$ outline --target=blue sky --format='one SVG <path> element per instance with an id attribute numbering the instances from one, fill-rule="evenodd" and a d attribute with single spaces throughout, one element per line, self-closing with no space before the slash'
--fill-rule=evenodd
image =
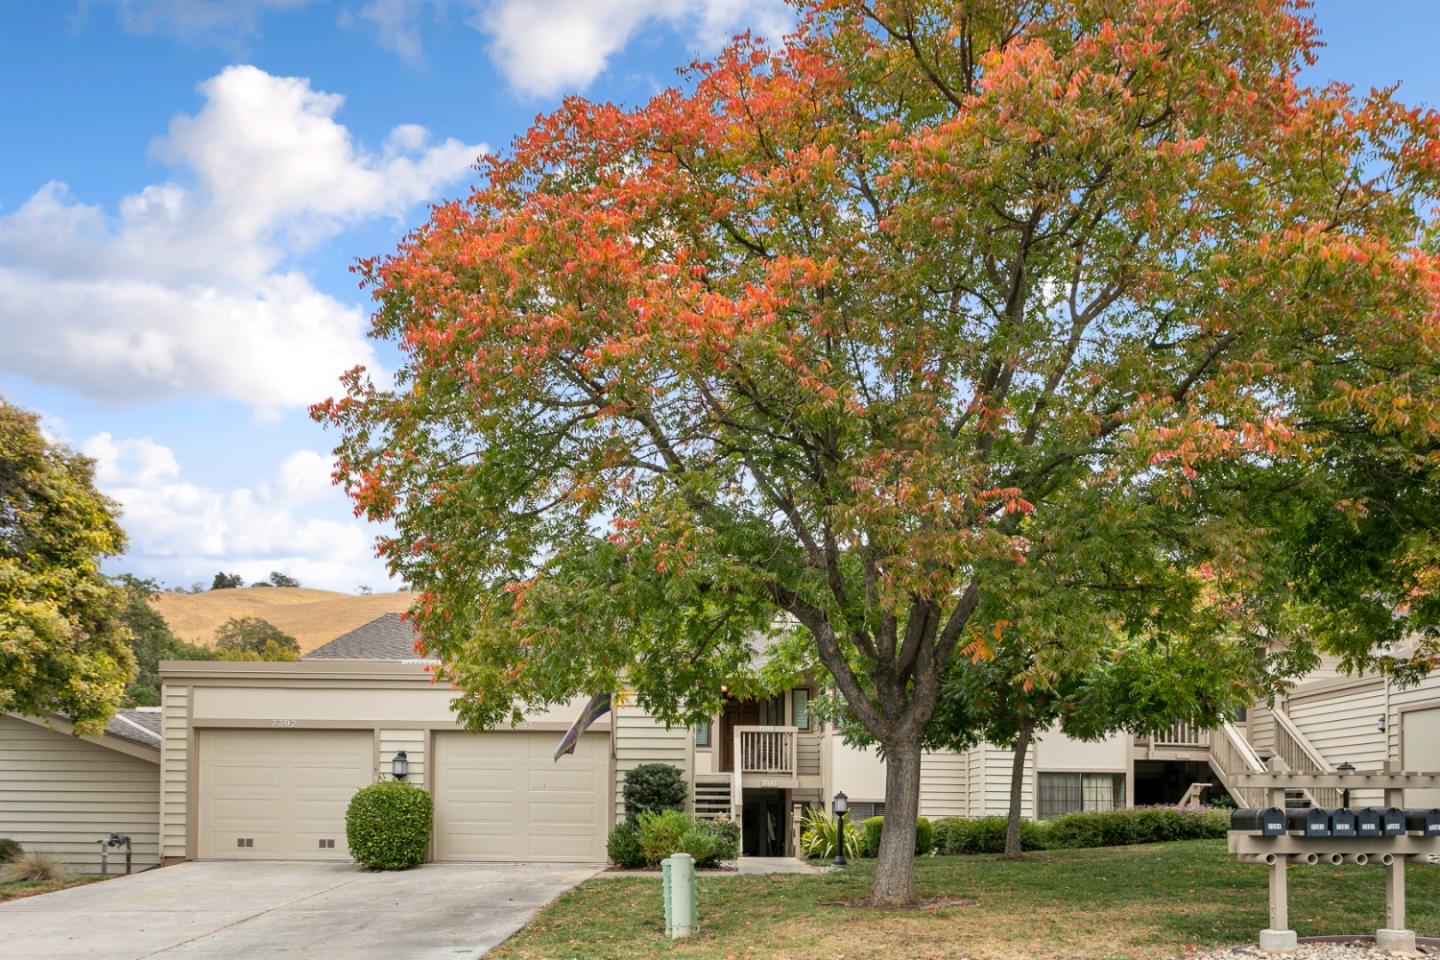
<path id="1" fill-rule="evenodd" d="M 0 192 L 0 396 L 43 414 L 50 433 L 97 458 L 101 487 L 122 503 L 131 551 L 111 565 L 181 586 L 232 569 L 252 580 L 279 569 L 317 587 L 389 587 L 371 549 L 372 535 L 328 482 L 330 438 L 306 418 L 304 404 L 330 394 L 339 371 L 357 362 L 394 367 L 394 353 L 363 338 L 366 305 L 347 269 L 354 257 L 386 252 L 432 201 L 463 193 L 478 153 L 504 145 L 567 93 L 635 102 L 674 80 L 674 68 L 715 48 L 730 31 L 751 27 L 773 36 L 789 21 L 781 0 L 10 0 L 0 41 Z M 1404 100 L 1440 105 L 1440 68 L 1433 58 L 1440 8 L 1434 0 L 1320 0 L 1315 12 L 1327 44 L 1311 80 L 1340 79 L 1363 88 L 1401 81 Z"/>

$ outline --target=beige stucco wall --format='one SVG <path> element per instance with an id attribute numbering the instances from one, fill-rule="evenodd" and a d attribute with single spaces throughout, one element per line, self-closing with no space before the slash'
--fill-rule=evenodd
<path id="1" fill-rule="evenodd" d="M 830 793 L 844 791 L 850 800 L 862 802 L 883 802 L 885 793 L 885 763 L 873 747 L 864 749 L 848 746 L 838 735 L 831 735 L 827 740 L 831 754 L 830 777 Z"/>
<path id="2" fill-rule="evenodd" d="M 154 866 L 159 862 L 159 760 L 142 758 L 18 718 L 0 715 L 0 836 L 17 840 L 27 849 L 50 853 L 80 873 L 99 873 L 99 839 L 113 832 L 132 836 L 135 868 Z M 110 872 L 123 871 L 123 852 L 111 857 Z"/>
<path id="3" fill-rule="evenodd" d="M 1127 772 L 1130 766 L 1129 735 L 1118 734 L 1103 740 L 1091 742 L 1074 739 L 1056 729 L 1040 734 L 1035 745 L 1035 765 L 1038 771 Z"/>

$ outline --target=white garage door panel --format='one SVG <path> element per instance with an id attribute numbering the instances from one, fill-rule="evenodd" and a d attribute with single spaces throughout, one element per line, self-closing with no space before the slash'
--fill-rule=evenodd
<path id="1" fill-rule="evenodd" d="M 446 733 L 435 736 L 436 802 L 436 860 L 471 860 L 597 862 L 605 859 L 607 779 L 609 763 L 608 737 L 603 734 L 582 736 L 574 754 L 554 762 L 552 755 L 559 733 L 496 732 L 484 734 Z"/>
<path id="2" fill-rule="evenodd" d="M 199 769 L 199 857 L 210 859 L 284 859 L 349 860 L 344 830 L 344 812 L 355 791 L 373 781 L 374 739 L 370 731 L 273 730 L 226 730 L 201 730 L 198 737 Z M 335 840 L 334 848 L 321 847 L 321 841 Z M 239 840 L 253 841 L 240 847 Z"/>

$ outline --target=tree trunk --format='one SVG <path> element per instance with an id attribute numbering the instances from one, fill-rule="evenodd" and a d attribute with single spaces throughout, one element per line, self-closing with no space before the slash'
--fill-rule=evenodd
<path id="1" fill-rule="evenodd" d="M 1021 835 L 1023 781 L 1028 754 L 1033 735 L 1033 722 L 1026 722 L 1021 725 L 1014 748 L 1014 757 L 1012 765 L 1007 830 L 1003 857 L 1008 860 L 1020 859 L 1023 853 Z"/>
<path id="2" fill-rule="evenodd" d="M 884 819 L 872 892 L 872 900 L 878 906 L 901 906 L 913 901 L 913 873 L 920 780 L 921 748 L 917 738 L 909 742 L 885 745 L 886 783 Z"/>

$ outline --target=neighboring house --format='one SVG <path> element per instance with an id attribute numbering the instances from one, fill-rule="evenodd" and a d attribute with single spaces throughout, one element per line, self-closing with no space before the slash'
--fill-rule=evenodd
<path id="1" fill-rule="evenodd" d="M 624 696 L 557 763 L 552 752 L 581 709 L 584 698 L 528 717 L 518 728 L 471 733 L 457 725 L 451 706 L 457 692 L 432 680 L 433 663 L 416 656 L 414 632 L 399 616 L 390 613 L 290 663 L 168 661 L 162 664 L 163 711 L 124 711 L 102 738 L 74 738 L 65 722 L 0 717 L 0 835 L 58 852 L 81 868 L 94 869 L 100 838 L 114 830 L 134 836 L 139 864 L 185 859 L 347 860 L 344 811 L 356 788 L 390 777 L 396 754 L 405 753 L 409 780 L 431 791 L 436 805 L 432 860 L 603 862 L 609 828 L 623 817 L 624 772 L 644 763 L 669 763 L 691 784 L 691 807 L 699 817 L 730 816 L 741 822 L 743 855 L 773 855 L 795 850 L 797 818 L 807 804 L 828 808 L 836 791 L 849 795 L 853 820 L 884 811 L 884 763 L 873 751 L 849 748 L 830 725 L 817 722 L 809 709 L 820 687 L 805 683 L 765 701 L 729 699 L 723 710 L 696 729 L 668 728 Z M 1022 812 L 1029 817 L 1201 799 L 1227 785 L 1241 803 L 1260 802 L 1236 786 L 1235 774 L 1263 769 L 1328 770 L 1346 761 L 1363 770 L 1394 762 L 1413 770 L 1440 770 L 1440 676 L 1402 692 L 1381 678 L 1342 678 L 1329 671 L 1310 677 L 1276 705 L 1211 731 L 1180 725 L 1155 738 L 1116 736 L 1097 743 L 1080 743 L 1053 731 L 1041 735 L 1026 762 Z M 1013 760 L 1009 751 L 984 744 L 969 751 L 927 753 L 922 764 L 920 808 L 925 817 L 1005 815 Z M 1440 791 L 1416 792 L 1408 804 L 1440 807 Z M 1296 794 L 1295 803 L 1338 804 L 1338 796 Z M 1362 790 L 1353 799 L 1358 805 L 1380 801 Z"/>
<path id="2" fill-rule="evenodd" d="M 48 852 L 79 873 L 99 873 L 101 839 L 114 832 L 131 836 L 134 868 L 139 869 L 159 864 L 158 831 L 160 748 L 160 713 L 158 707 L 120 710 L 100 736 L 75 736 L 71 724 L 60 716 L 43 719 L 0 714 L 0 835 L 20 842 L 25 849 Z M 110 856 L 110 872 L 124 871 L 123 852 Z"/>

